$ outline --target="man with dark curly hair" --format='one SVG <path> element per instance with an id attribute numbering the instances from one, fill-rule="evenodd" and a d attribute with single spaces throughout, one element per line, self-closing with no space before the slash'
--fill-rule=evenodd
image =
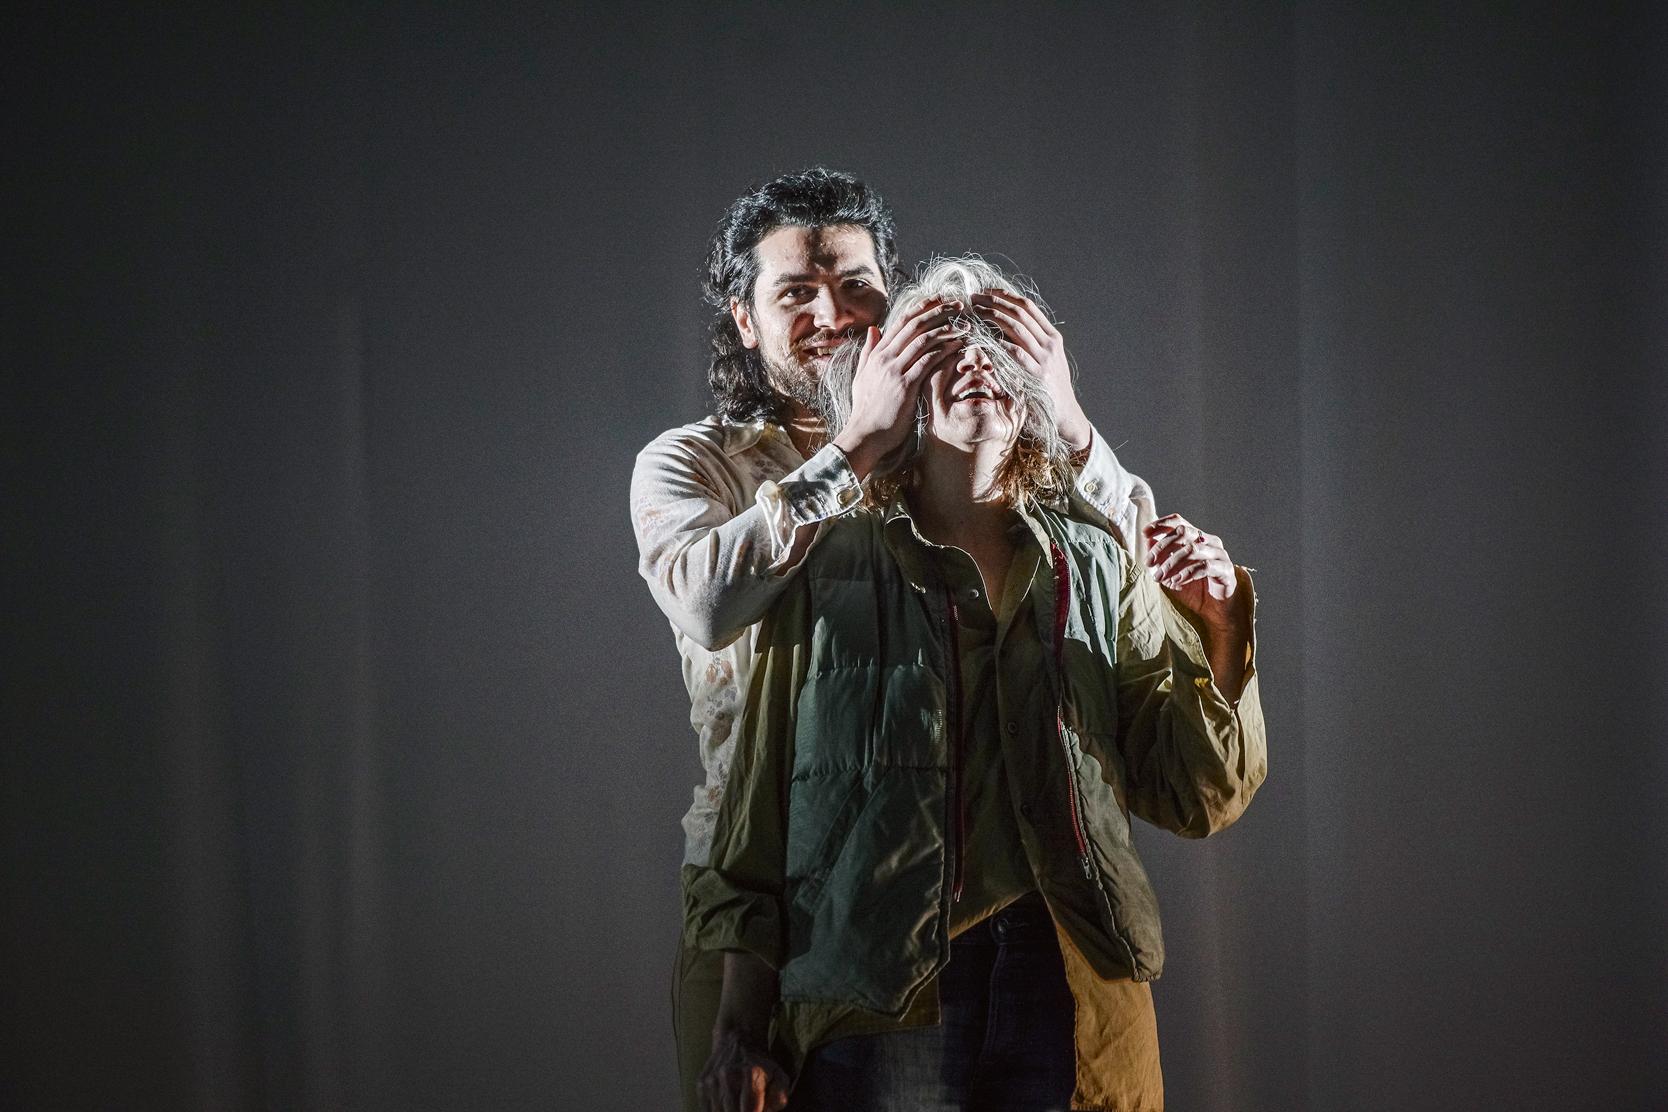
<path id="1" fill-rule="evenodd" d="M 816 168 L 778 177 L 732 202 L 711 239 L 704 292 L 714 311 L 709 379 L 715 401 L 715 415 L 664 433 L 639 453 L 632 481 L 631 510 L 643 578 L 674 629 L 706 779 L 685 818 L 684 876 L 707 865 L 752 665 L 759 622 L 786 587 L 824 522 L 848 512 L 863 500 L 862 482 L 909 440 L 922 383 L 961 352 L 957 315 L 977 314 L 1002 329 L 1018 361 L 1041 378 L 1053 402 L 1061 438 L 1075 453 L 1074 509 L 1110 530 L 1133 556 L 1141 558 L 1144 527 L 1154 521 L 1152 491 L 1126 470 L 1090 425 L 1076 398 L 1063 339 L 1048 318 L 1023 296 L 928 302 L 879 333 L 889 290 L 900 282 L 893 217 L 881 196 L 849 173 Z M 711 1052 L 723 974 L 722 956 L 682 945 L 673 984 L 673 1009 L 684 1107 L 697 1110 L 696 1081 Z M 865 337 L 859 376 L 865 384 L 837 436 L 829 439 L 817 407 L 817 384 L 842 340 Z"/>

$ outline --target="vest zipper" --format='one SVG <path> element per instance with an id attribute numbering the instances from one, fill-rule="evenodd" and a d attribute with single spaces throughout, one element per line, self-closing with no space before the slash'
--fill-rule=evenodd
<path id="1" fill-rule="evenodd" d="M 1055 581 L 1055 607 L 1053 637 L 1053 649 L 1056 679 L 1056 721 L 1057 741 L 1061 748 L 1065 764 L 1066 785 L 1073 832 L 1080 863 L 1086 879 L 1094 880 L 1093 862 L 1086 843 L 1072 764 L 1072 752 L 1066 740 L 1063 719 L 1064 680 L 1063 659 L 1064 638 L 1071 600 L 1069 571 L 1064 554 L 1056 542 L 1050 541 L 1050 553 Z"/>
<path id="2" fill-rule="evenodd" d="M 964 739 L 961 661 L 959 649 L 959 613 L 951 588 L 944 586 L 947 615 L 947 627 L 950 658 L 947 678 L 950 682 L 948 717 L 952 800 L 952 830 L 954 857 L 952 888 L 952 901 L 961 901 L 964 885 L 964 858 L 966 818 L 964 784 Z"/>

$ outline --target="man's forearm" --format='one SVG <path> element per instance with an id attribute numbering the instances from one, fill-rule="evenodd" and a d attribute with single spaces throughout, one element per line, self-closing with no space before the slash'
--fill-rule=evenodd
<path id="1" fill-rule="evenodd" d="M 1154 496 L 1150 486 L 1142 479 L 1125 468 L 1114 452 L 1091 427 L 1081 460 L 1076 464 L 1074 513 L 1109 531 L 1138 563 L 1144 560 L 1146 549 L 1145 528 L 1155 519 Z"/>
<path id="2" fill-rule="evenodd" d="M 732 1034 L 758 1047 L 764 1047 L 768 1041 L 769 1026 L 778 993 L 778 973 L 764 961 L 751 952 L 726 952 L 724 956 L 721 995 L 714 1028 L 714 1046 L 727 1034 Z"/>
<path id="3" fill-rule="evenodd" d="M 716 492 L 732 481 L 713 464 L 710 475 L 698 462 L 717 449 L 684 433 L 684 440 L 663 436 L 640 453 L 633 476 L 631 508 L 639 549 L 639 569 L 660 608 L 680 631 L 711 651 L 728 644 L 764 615 L 807 550 L 817 522 L 847 511 L 862 497 L 859 483 L 838 451 L 819 454 L 779 480 L 761 484 L 751 503 L 738 508 Z"/>

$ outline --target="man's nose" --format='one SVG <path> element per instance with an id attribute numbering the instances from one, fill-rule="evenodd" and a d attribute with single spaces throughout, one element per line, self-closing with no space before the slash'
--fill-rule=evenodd
<path id="1" fill-rule="evenodd" d="M 852 303 L 835 288 L 825 286 L 819 290 L 813 302 L 813 319 L 817 328 L 835 331 L 842 331 L 854 322 L 854 311 Z"/>

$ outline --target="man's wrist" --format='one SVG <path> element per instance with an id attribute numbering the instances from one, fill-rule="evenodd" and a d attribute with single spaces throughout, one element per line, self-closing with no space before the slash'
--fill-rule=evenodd
<path id="1" fill-rule="evenodd" d="M 713 1029 L 712 1044 L 715 1049 L 728 1041 L 740 1046 L 762 1051 L 768 1048 L 769 1034 L 769 1021 L 740 1016 L 729 1016 L 720 1014 L 716 1020 Z"/>
<path id="2" fill-rule="evenodd" d="M 877 465 L 879 455 L 869 448 L 869 439 L 852 434 L 848 430 L 835 437 L 831 443 L 841 451 L 859 482 L 865 481 Z"/>
<path id="3" fill-rule="evenodd" d="M 1059 417 L 1057 425 L 1061 438 L 1073 453 L 1083 453 L 1093 445 L 1093 426 L 1079 408 L 1075 414 L 1063 414 Z"/>

